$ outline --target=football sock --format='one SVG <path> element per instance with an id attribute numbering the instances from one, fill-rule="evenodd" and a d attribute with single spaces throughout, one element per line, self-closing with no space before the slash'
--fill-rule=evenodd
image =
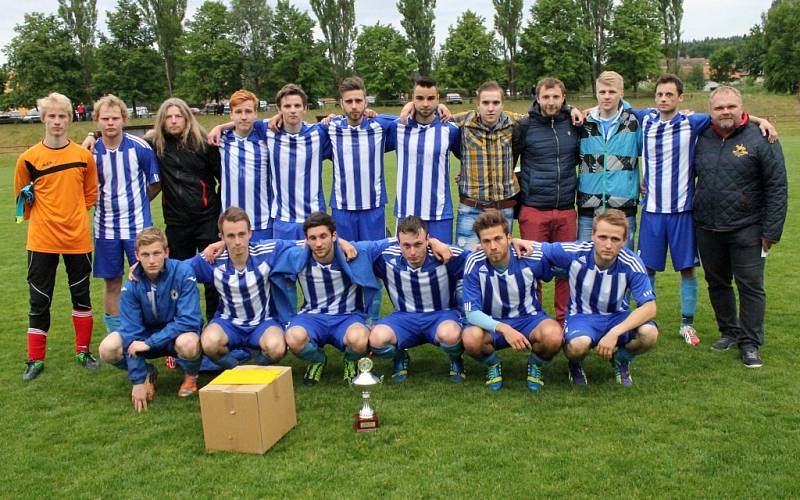
<path id="1" fill-rule="evenodd" d="M 177 358 L 181 361 L 181 365 L 187 375 L 197 375 L 200 369 L 202 361 L 202 355 L 199 355 L 196 359 L 192 360 L 187 359 L 183 358 Z"/>
<path id="2" fill-rule="evenodd" d="M 275 363 L 273 359 L 267 355 L 266 355 L 261 351 L 259 351 L 255 359 L 256 364 L 263 366 L 271 365 Z"/>
<path id="3" fill-rule="evenodd" d="M 72 309 L 72 319 L 75 332 L 75 352 L 78 353 L 85 351 L 89 351 L 91 342 L 93 323 L 92 313 L 91 309 L 87 310 L 82 310 Z"/>
<path id="4" fill-rule="evenodd" d="M 365 356 L 367 354 L 365 353 L 358 353 L 354 351 L 348 346 L 345 347 L 344 356 L 345 360 L 350 361 L 355 361 Z"/>
<path id="5" fill-rule="evenodd" d="M 382 358 L 386 358 L 393 357 L 397 350 L 396 345 L 390 343 L 383 346 L 377 347 L 371 347 L 371 350 L 376 357 Z"/>
<path id="6" fill-rule="evenodd" d="M 488 366 L 492 366 L 499 363 L 500 361 L 499 356 L 498 356 L 496 351 L 493 351 L 493 352 L 483 358 L 478 360 L 480 362 Z"/>
<path id="7" fill-rule="evenodd" d="M 119 332 L 120 326 L 120 315 L 112 315 L 104 312 L 103 320 L 105 324 L 107 333 Z"/>
<path id="8" fill-rule="evenodd" d="M 540 357 L 537 353 L 533 352 L 532 351 L 529 357 L 530 362 L 539 366 L 542 366 L 546 364 L 550 361 Z"/>
<path id="9" fill-rule="evenodd" d="M 229 369 L 235 368 L 239 363 L 239 361 L 230 351 L 222 356 L 217 360 L 213 360 L 216 364 L 224 368 Z"/>
<path id="10" fill-rule="evenodd" d="M 684 318 L 692 318 L 687 322 L 683 320 L 682 324 L 691 324 L 696 311 L 698 288 L 698 280 L 696 276 L 689 278 L 681 276 L 680 290 L 681 306 L 681 313 Z"/>
<path id="11" fill-rule="evenodd" d="M 325 361 L 326 357 L 323 351 L 313 342 L 309 340 L 303 348 L 298 354 L 297 352 L 297 357 L 301 359 L 310 363 L 321 363 Z"/>
<path id="12" fill-rule="evenodd" d="M 613 356 L 613 359 L 619 362 L 631 362 L 636 356 L 623 347 L 617 349 Z"/>
<path id="13" fill-rule="evenodd" d="M 46 351 L 47 332 L 33 328 L 29 328 L 27 332 L 28 348 L 28 359 L 33 360 L 44 360 Z"/>
<path id="14" fill-rule="evenodd" d="M 461 358 L 464 351 L 463 344 L 460 339 L 457 343 L 453 344 L 447 344 L 443 342 L 439 342 L 439 347 L 448 355 L 451 360 L 458 360 Z"/>

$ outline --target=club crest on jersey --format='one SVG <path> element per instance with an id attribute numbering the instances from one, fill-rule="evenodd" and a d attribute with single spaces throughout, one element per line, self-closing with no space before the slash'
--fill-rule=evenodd
<path id="1" fill-rule="evenodd" d="M 738 144 L 733 151 L 733 153 L 736 157 L 740 157 L 745 156 L 749 153 L 745 145 L 742 144 Z"/>
<path id="2" fill-rule="evenodd" d="M 171 289 L 170 294 L 170 296 L 172 300 L 176 300 L 178 299 L 179 293 L 177 289 Z"/>

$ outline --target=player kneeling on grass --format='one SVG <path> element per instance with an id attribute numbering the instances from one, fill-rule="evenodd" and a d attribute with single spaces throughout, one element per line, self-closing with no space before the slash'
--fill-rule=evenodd
<path id="1" fill-rule="evenodd" d="M 656 315 L 655 296 L 644 265 L 640 258 L 625 246 L 628 234 L 628 224 L 624 213 L 613 208 L 594 218 L 591 242 L 541 244 L 544 258 L 551 266 L 566 270 L 569 277 L 570 301 L 565 322 L 565 354 L 569 361 L 569 373 L 573 384 L 584 386 L 587 382 L 581 362 L 593 347 L 602 358 L 611 361 L 618 382 L 625 386 L 633 385 L 628 364 L 638 355 L 645 353 L 654 346 L 658 337 L 658 329 L 652 320 Z M 629 291 L 637 303 L 637 308 L 631 312 L 628 301 Z"/>
<path id="2" fill-rule="evenodd" d="M 128 372 L 128 376 L 133 386 L 131 397 L 135 409 L 140 412 L 145 409 L 156 394 L 155 386 L 157 375 L 156 368 L 144 360 L 167 356 L 175 356 L 182 360 L 186 371 L 184 381 L 178 393 L 179 397 L 188 397 L 197 393 L 197 375 L 201 359 L 199 332 L 202 326 L 199 295 L 194 274 L 190 266 L 180 261 L 167 258 L 169 254 L 167 239 L 163 231 L 151 226 L 139 233 L 135 241 L 136 256 L 139 264 L 133 271 L 136 280 L 127 280 L 120 293 L 120 331 L 110 333 L 100 344 L 99 353 L 102 360 Z"/>
<path id="3" fill-rule="evenodd" d="M 535 393 L 543 387 L 542 368 L 562 347 L 563 337 L 561 326 L 543 312 L 538 297 L 538 280 L 549 281 L 552 277 L 550 266 L 543 260 L 540 245 L 534 244 L 530 255 L 522 256 L 512 247 L 508 222 L 501 211 L 490 209 L 480 214 L 472 227 L 478 238 L 481 250 L 472 254 L 467 260 L 464 271 L 463 290 L 463 300 L 468 326 L 464 327 L 463 336 L 464 349 L 474 358 L 488 367 L 485 383 L 489 389 L 496 391 L 503 387 L 502 366 L 496 350 L 510 347 L 515 351 L 531 351 L 528 360 L 527 388 Z"/>

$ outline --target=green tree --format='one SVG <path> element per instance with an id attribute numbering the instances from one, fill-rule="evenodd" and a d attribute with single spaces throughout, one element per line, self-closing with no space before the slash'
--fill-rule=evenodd
<path id="1" fill-rule="evenodd" d="M 76 97 L 83 100 L 87 100 L 91 97 L 90 90 L 94 68 L 94 54 L 97 19 L 96 0 L 59 0 L 59 7 L 58 12 L 77 47 L 78 52 L 81 63 L 82 77 L 82 87 L 76 93 Z"/>
<path id="2" fill-rule="evenodd" d="M 508 84 L 512 95 L 516 95 L 517 91 L 516 84 L 516 73 L 515 68 L 519 37 L 523 15 L 523 4 L 522 0 L 493 0 L 494 10 L 495 8 L 494 24 L 495 30 L 500 37 L 502 49 L 508 73 Z"/>
<path id="3" fill-rule="evenodd" d="M 530 8 L 531 20 L 524 30 L 520 39 L 520 82 L 532 88 L 540 77 L 550 76 L 560 78 L 568 89 L 579 89 L 586 84 L 591 72 L 591 60 L 585 56 L 591 51 L 592 33 L 583 21 L 580 7 L 575 0 L 540 0 Z"/>
<path id="4" fill-rule="evenodd" d="M 377 23 L 376 25 L 363 27 L 357 39 L 357 44 L 354 54 L 354 71 L 364 79 L 371 94 L 376 94 L 378 98 L 384 100 L 395 99 L 399 90 L 409 88 L 409 82 L 416 65 L 410 52 L 410 48 L 405 38 L 394 27 Z"/>
<path id="5" fill-rule="evenodd" d="M 308 14 L 300 11 L 287 0 L 278 0 L 274 12 L 271 28 L 274 56 L 269 79 L 268 90 L 274 95 L 287 82 L 300 84 L 308 95 L 312 104 L 316 102 L 317 98 L 326 94 L 333 86 L 333 73 L 331 65 L 324 55 L 324 43 L 314 41 L 313 32 L 315 22 Z"/>
<path id="6" fill-rule="evenodd" d="M 154 34 L 159 52 L 163 59 L 164 63 L 168 94 L 173 96 L 173 89 L 175 78 L 175 64 L 179 55 L 179 40 L 182 34 L 182 23 L 186 13 L 187 0 L 138 0 L 145 21 Z"/>
<path id="7" fill-rule="evenodd" d="M 118 96 L 135 109 L 142 102 L 154 104 L 164 96 L 165 83 L 166 79 L 161 58 L 156 50 L 152 48 L 154 41 L 154 36 L 142 19 L 142 13 L 132 0 L 119 0 L 115 11 L 107 12 L 107 27 L 110 37 L 101 36 L 100 42 L 95 54 L 96 71 L 93 75 L 93 89 L 96 95 L 112 93 Z"/>
<path id="8" fill-rule="evenodd" d="M 415 54 L 418 72 L 423 75 L 429 76 L 432 70 L 435 39 L 434 27 L 436 0 L 398 0 L 397 8 L 402 17 L 401 25 L 405 31 L 408 40 Z"/>
<path id="9" fill-rule="evenodd" d="M 730 47 L 724 47 L 713 52 L 709 59 L 709 63 L 711 71 L 711 79 L 717 82 L 723 83 L 731 81 L 731 75 L 736 69 L 736 53 L 734 49 Z"/>
<path id="10" fill-rule="evenodd" d="M 697 90 L 703 90 L 705 83 L 705 76 L 704 69 L 702 64 L 697 63 L 697 64 L 692 65 L 692 68 L 687 80 L 687 83 Z"/>
<path id="11" fill-rule="evenodd" d="M 207 0 L 199 8 L 192 19 L 186 23 L 187 29 L 181 40 L 184 53 L 181 57 L 182 69 L 177 81 L 180 94 L 193 101 L 200 102 L 212 99 L 219 101 L 241 87 L 241 61 L 239 48 L 230 38 L 231 28 L 228 21 L 228 11 L 225 5 L 216 1 Z"/>
<path id="12" fill-rule="evenodd" d="M 738 66 L 754 77 L 762 74 L 764 69 L 764 63 L 767 50 L 765 40 L 762 19 L 762 23 L 754 25 L 750 30 L 748 35 L 744 37 L 743 46 L 737 52 L 739 55 Z"/>
<path id="13" fill-rule="evenodd" d="M 594 90 L 596 79 L 602 70 L 606 60 L 607 54 L 607 49 L 606 38 L 611 19 L 613 7 L 613 0 L 579 0 L 579 5 L 581 10 L 582 22 L 579 29 L 584 30 L 588 30 L 590 38 L 589 47 L 591 54 L 591 81 L 592 87 Z M 540 22 L 546 23 L 547 19 Z M 562 30 L 568 28 L 563 26 Z M 543 8 L 542 10 L 551 10 Z M 574 27 L 578 27 L 577 23 Z"/>
<path id="14" fill-rule="evenodd" d="M 484 19 L 471 10 L 467 10 L 458 19 L 455 26 L 450 25 L 448 38 L 442 47 L 442 60 L 439 70 L 439 78 L 444 82 L 444 86 L 461 90 L 472 96 L 480 84 L 487 80 L 496 79 L 500 76 L 497 43 L 492 34 L 485 26 Z"/>
<path id="15" fill-rule="evenodd" d="M 349 70 L 352 57 L 352 51 L 357 33 L 355 25 L 355 17 L 354 0 L 311 0 L 311 6 L 318 20 L 320 29 L 327 44 L 329 58 L 333 66 L 336 79 L 338 83 L 346 76 Z"/>
<path id="16" fill-rule="evenodd" d="M 4 49 L 7 59 L 7 65 L 10 76 L 9 82 L 10 92 L 6 98 L 8 106 L 31 106 L 35 100 L 52 92 L 59 92 L 73 98 L 75 89 L 80 88 L 81 77 L 80 60 L 69 33 L 58 17 L 35 12 L 25 14 L 23 23 L 15 26 L 16 34 Z"/>
<path id="17" fill-rule="evenodd" d="M 271 63 L 271 39 L 269 28 L 272 21 L 272 10 L 265 0 L 232 0 L 231 5 L 231 12 L 229 18 L 234 40 L 237 40 L 241 47 L 242 59 L 242 83 L 244 87 L 250 89 L 259 94 L 265 92 L 269 75 L 269 67 Z"/>
<path id="18" fill-rule="evenodd" d="M 766 47 L 764 62 L 765 88 L 773 91 L 797 93 L 800 89 L 800 49 L 800 32 L 798 28 L 800 21 L 800 1 L 794 0 L 786 0 L 774 3 L 767 13 L 764 25 L 764 43 Z"/>
<path id="19" fill-rule="evenodd" d="M 635 94 L 640 82 L 657 75 L 660 71 L 659 62 L 661 57 L 660 42 L 660 20 L 654 0 L 622 0 L 621 4 L 615 7 L 608 40 L 608 57 L 607 68 L 615 70 L 622 75 L 626 83 L 632 87 Z"/>
<path id="20" fill-rule="evenodd" d="M 677 74 L 679 67 L 678 61 L 681 42 L 680 36 L 683 13 L 683 0 L 658 0 L 658 7 L 661 18 L 661 31 L 663 38 L 663 44 L 664 56 L 667 62 L 667 71 Z"/>

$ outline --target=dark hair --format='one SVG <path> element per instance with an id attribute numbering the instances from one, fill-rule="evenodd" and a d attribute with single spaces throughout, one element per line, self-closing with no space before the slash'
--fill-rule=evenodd
<path id="1" fill-rule="evenodd" d="M 564 83 L 560 79 L 547 77 L 549 78 L 544 78 L 538 81 L 535 88 L 534 95 L 538 98 L 541 89 L 543 88 L 547 89 L 552 88 L 559 88 L 564 96 L 566 96 L 566 89 Z"/>
<path id="2" fill-rule="evenodd" d="M 506 218 L 501 211 L 494 209 L 487 209 L 477 217 L 473 225 L 473 230 L 478 238 L 480 238 L 480 231 L 494 227 L 501 226 L 505 234 L 509 234 L 509 226 Z"/>
<path id="3" fill-rule="evenodd" d="M 437 82 L 433 79 L 429 77 L 425 76 L 420 76 L 415 79 L 414 84 L 415 87 L 418 86 L 425 88 L 437 87 Z"/>
<path id="4" fill-rule="evenodd" d="M 424 231 L 427 235 L 427 226 L 423 220 L 416 216 L 409 215 L 398 222 L 397 229 L 397 236 L 401 233 L 415 235 L 422 231 Z"/>
<path id="5" fill-rule="evenodd" d="M 476 96 L 480 99 L 480 95 L 485 91 L 498 91 L 501 97 L 501 101 L 504 100 L 504 91 L 501 85 L 497 81 L 491 80 L 485 82 L 479 86 L 476 92 Z"/>
<path id="6" fill-rule="evenodd" d="M 251 230 L 251 221 L 246 211 L 239 207 L 231 206 L 226 209 L 219 217 L 218 222 L 218 228 L 220 233 L 223 233 L 222 228 L 223 222 L 233 222 L 246 221 L 248 230 Z"/>
<path id="7" fill-rule="evenodd" d="M 663 74 L 657 79 L 655 87 L 657 88 L 658 86 L 663 84 L 674 83 L 676 87 L 679 96 L 683 94 L 684 88 L 684 84 L 677 75 L 671 74 Z"/>
<path id="8" fill-rule="evenodd" d="M 339 88 L 338 88 L 340 96 L 345 92 L 357 90 L 361 90 L 366 96 L 366 88 L 363 79 L 357 76 L 351 76 L 343 79 L 339 85 Z"/>
<path id="9" fill-rule="evenodd" d="M 616 226 L 625 228 L 624 238 L 627 238 L 629 228 L 626 215 L 621 210 L 615 209 L 609 209 L 604 212 L 594 217 L 592 225 L 592 233 L 594 233 L 599 223 L 604 222 Z"/>
<path id="10" fill-rule="evenodd" d="M 307 95 L 299 84 L 290 83 L 283 86 L 276 95 L 275 102 L 277 107 L 280 108 L 282 99 L 287 96 L 296 95 L 301 97 L 304 107 L 308 105 L 308 99 Z"/>
<path id="11" fill-rule="evenodd" d="M 318 211 L 309 215 L 303 224 L 303 232 L 307 235 L 309 229 L 320 226 L 326 226 L 332 234 L 336 231 L 336 225 L 334 219 L 329 214 Z"/>

